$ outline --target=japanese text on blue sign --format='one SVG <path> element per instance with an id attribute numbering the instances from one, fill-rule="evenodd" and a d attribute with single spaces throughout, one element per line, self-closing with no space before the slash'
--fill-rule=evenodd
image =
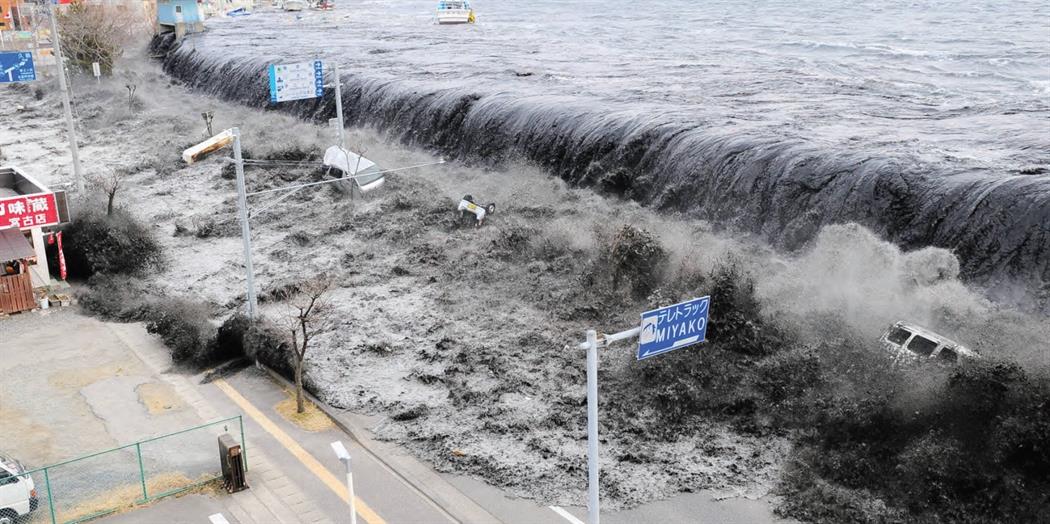
<path id="1" fill-rule="evenodd" d="M 4 53 L 0 53 L 0 83 L 26 82 L 36 80 L 36 76 L 35 69 L 31 52 L 8 52 Z"/>
<path id="2" fill-rule="evenodd" d="M 637 357 L 639 360 L 705 341 L 710 300 L 708 296 L 641 313 L 641 330 L 639 334 L 639 344 Z"/>

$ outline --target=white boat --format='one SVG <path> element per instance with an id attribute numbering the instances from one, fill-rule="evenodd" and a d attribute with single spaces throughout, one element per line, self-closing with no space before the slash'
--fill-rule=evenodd
<path id="1" fill-rule="evenodd" d="M 285 11 L 300 11 L 304 10 L 307 6 L 307 2 L 304 0 L 283 0 L 281 3 L 281 8 Z"/>
<path id="2" fill-rule="evenodd" d="M 456 24 L 475 23 L 475 18 L 474 11 L 467 0 L 440 0 L 437 10 L 437 19 L 439 24 Z"/>

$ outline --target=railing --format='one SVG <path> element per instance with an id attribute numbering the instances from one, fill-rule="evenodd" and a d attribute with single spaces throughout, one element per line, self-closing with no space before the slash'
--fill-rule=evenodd
<path id="1" fill-rule="evenodd" d="M 75 523 L 94 519 L 201 486 L 221 478 L 221 465 L 217 437 L 223 433 L 238 434 L 246 470 L 247 463 L 242 416 L 228 418 L 27 471 L 19 476 L 32 478 L 36 493 L 35 510 L 28 517 L 27 522 Z"/>

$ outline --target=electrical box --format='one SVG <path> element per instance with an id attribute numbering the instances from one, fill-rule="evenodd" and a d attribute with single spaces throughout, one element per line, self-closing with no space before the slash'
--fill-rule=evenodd
<path id="1" fill-rule="evenodd" d="M 218 437 L 219 452 L 223 479 L 223 487 L 230 493 L 236 492 L 249 488 L 246 482 L 244 462 L 241 445 L 236 440 L 233 436 L 228 433 L 224 433 Z"/>

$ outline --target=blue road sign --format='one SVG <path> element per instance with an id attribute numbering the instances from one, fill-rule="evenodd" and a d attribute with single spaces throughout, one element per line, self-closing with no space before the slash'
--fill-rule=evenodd
<path id="1" fill-rule="evenodd" d="M 268 67 L 268 72 L 271 103 L 320 97 L 324 94 L 323 62 L 319 60 L 292 64 L 273 64 Z"/>
<path id="2" fill-rule="evenodd" d="M 36 80 L 36 76 L 35 69 L 31 52 L 5 52 L 0 54 L 0 83 L 26 82 Z"/>
<path id="3" fill-rule="evenodd" d="M 710 301 L 710 297 L 707 296 L 642 313 L 637 358 L 639 360 L 705 341 Z"/>

